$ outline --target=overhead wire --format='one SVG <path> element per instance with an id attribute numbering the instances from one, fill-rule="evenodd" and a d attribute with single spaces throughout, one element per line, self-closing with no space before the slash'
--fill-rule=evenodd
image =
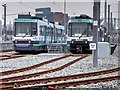
<path id="1" fill-rule="evenodd" d="M 18 4 L 23 5 L 25 7 L 30 8 L 28 9 L 32 8 L 30 9 L 36 9 L 26 4 L 21 1 L 22 2 L 18 2 Z M 34 12 L 30 12 L 29 10 L 30 13 L 34 14 Z M 27 12 L 28 12 L 29 11 L 27 11 Z"/>
<path id="2" fill-rule="evenodd" d="M 64 7 L 60 6 L 60 4 L 56 4 L 56 2 L 54 1 L 52 2 L 50 2 L 50 3 L 63 10 L 64 10 Z M 74 16 L 76 12 L 72 12 L 67 9 L 66 8 L 66 12 L 74 13 L 73 14 Z M 60 3 L 62 3 L 61 1 Z M 63 1 L 63 3 L 64 3 L 64 2 Z"/>
<path id="3" fill-rule="evenodd" d="M 17 2 L 20 4 L 28 8 L 34 9 L 34 8 L 22 2 Z"/>
<path id="4" fill-rule="evenodd" d="M 74 15 L 74 16 L 80 12 L 76 11 L 71 11 L 68 9 L 66 9 L 67 14 L 68 13 L 69 13 L 73 14 L 70 16 Z M 64 9 L 65 8 L 59 5 L 61 4 L 55 4 L 57 3 L 53 0 L 53 2 L 49 2 L 52 4 L 61 9 L 61 7 L 63 11 Z M 91 3 L 93 3 L 92 1 Z M 59 2 L 58 1 L 58 3 L 59 3 Z M 63 1 L 63 3 L 64 3 L 64 2 Z M 80 3 L 80 2 L 79 1 L 79 3 Z M 86 1 L 86 3 L 87 3 L 87 2 Z M 66 6 L 67 6 L 67 5 L 66 4 Z"/>

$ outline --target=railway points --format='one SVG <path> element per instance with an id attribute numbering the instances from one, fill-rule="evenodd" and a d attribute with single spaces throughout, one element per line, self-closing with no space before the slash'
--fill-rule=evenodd
<path id="1" fill-rule="evenodd" d="M 17 69 L 9 71 L 5 71 L 1 72 L 3 76 L 6 75 L 15 74 L 13 73 L 17 73 L 20 72 L 18 73 L 22 72 L 34 69 L 36 69 L 44 65 L 55 62 L 60 60 L 71 56 L 72 55 L 63 55 L 63 56 L 49 60 L 48 60 L 44 62 L 39 63 L 31 66 Z"/>
<path id="2" fill-rule="evenodd" d="M 56 77 L 41 79 L 26 80 L 20 81 L 6 82 L 2 84 L 5 85 L 11 86 L 15 88 L 28 88 L 33 86 L 46 87 L 51 86 L 55 87 L 57 84 L 60 89 L 61 87 L 61 85 L 65 87 L 66 86 L 68 87 L 71 81 L 72 84 L 69 86 L 79 85 L 78 83 L 80 83 L 81 86 L 83 84 L 90 84 L 91 82 L 93 83 L 92 81 L 97 80 L 101 80 L 101 81 L 98 82 L 105 82 L 105 80 L 103 80 L 102 81 L 102 77 L 103 79 L 108 78 L 108 80 L 109 82 L 109 78 L 111 80 L 110 78 L 114 78 L 113 77 L 117 79 L 120 79 L 120 77 L 117 77 L 111 74 L 112 75 L 107 75 L 107 74 L 117 72 L 120 70 L 120 68 L 116 68 L 114 69 L 106 70 L 102 71 L 94 72 L 83 74 L 73 75 L 69 76 L 68 74 L 68 76 Z M 98 76 L 101 75 L 103 76 L 101 77 L 99 77 L 100 79 L 97 79 L 98 77 L 95 76 Z M 86 78 L 84 79 L 78 79 L 80 78 Z M 99 83 L 95 81 L 94 83 L 95 83 Z M 81 83 L 82 81 L 85 83 Z M 105 76 L 102 75 L 106 74 Z M 91 80 L 88 79 L 90 78 Z M 89 83 L 88 82 L 89 80 Z M 34 85 L 35 84 L 37 85 Z"/>
<path id="3" fill-rule="evenodd" d="M 76 62 L 77 62 L 86 57 L 88 56 L 80 56 L 82 57 L 78 57 L 78 58 L 71 61 L 63 65 L 58 67 L 51 70 L 40 72 L 29 74 L 24 75 L 20 76 L 15 76 L 4 78 L 2 78 L 3 83 L 4 81 L 8 81 L 11 80 L 9 81 L 14 80 L 18 80 L 25 79 L 33 77 L 35 77 L 45 74 L 51 73 L 57 71 L 59 71 L 75 63 Z"/>
<path id="4" fill-rule="evenodd" d="M 71 75 L 71 74 L 75 74 L 75 73 L 81 72 L 82 73 L 83 72 L 82 69 L 84 69 L 84 72 L 91 72 L 93 70 L 94 71 L 96 69 L 92 68 L 92 62 L 91 62 L 92 60 L 89 59 L 91 58 L 91 55 L 87 57 L 86 61 L 84 59 L 81 61 L 79 63 L 81 63 L 81 65 L 78 64 L 78 62 L 75 64 L 72 65 L 73 69 L 72 68 L 69 68 L 68 69 L 66 68 L 66 70 L 59 71 L 55 73 L 55 72 L 52 72 L 50 74 L 42 75 L 40 77 L 35 78 L 35 79 L 39 79 L 39 78 L 46 78 L 51 76 L 53 77 L 53 76 L 56 76 L 56 75 L 61 75 L 62 72 L 66 72 L 66 74 L 63 74 L 63 76 L 68 75 L 68 74 Z M 114 60 L 116 60 L 115 57 L 113 58 L 113 56 L 110 57 L 114 61 L 110 63 L 110 64 L 108 64 L 109 63 L 109 61 L 107 62 L 106 59 L 103 59 L 103 60 L 102 59 L 100 61 L 102 60 L 103 62 L 101 62 L 100 67 L 98 68 L 100 70 L 103 69 L 104 70 L 104 68 L 108 68 L 109 69 L 110 67 L 116 67 L 117 65 L 115 64 Z M 80 71 L 77 69 L 77 67 L 81 69 Z M 75 57 L 79 56 L 79 54 L 76 56 L 76 55 L 75 56 L 72 54 Z M 90 67 L 87 67 L 86 68 L 84 66 L 89 66 L 90 65 Z M 89 69 L 89 71 L 87 71 L 88 70 L 88 68 L 91 68 L 91 70 Z M 80 67 L 77 66 L 77 63 Z M 76 68 L 76 72 L 73 72 L 73 71 L 75 71 Z M 109 66 L 107 67 L 107 63 Z M 117 75 L 117 74 L 113 74 L 113 75 Z M 73 73 L 70 73 L 72 71 Z M 87 62 L 88 64 L 85 63 Z M 71 67 L 70 65 L 69 67 Z M 103 67 L 102 69 L 101 67 Z M 39 55 L 42 56 L 42 55 Z M 117 64 L 117 61 L 116 61 Z M 34 79 L 34 78 L 31 78 Z M 114 82 L 114 81 L 111 81 Z M 116 52 L 116 53 L 118 53 Z M 48 54 L 46 53 L 48 55 Z M 83 63 L 83 62 L 85 62 Z M 111 64 L 111 63 L 113 63 Z M 112 64 L 114 64 L 112 65 Z M 85 70 L 85 69 L 87 69 Z M 105 76 L 103 75 L 103 76 Z M 52 54 L 51 55 L 52 55 Z M 58 55 L 58 54 L 57 54 Z M 104 62 L 104 63 L 103 62 Z M 106 62 L 106 63 L 105 63 Z M 91 64 L 91 65 L 90 65 Z M 78 71 L 77 70 L 78 70 Z M 111 75 L 111 74 L 110 74 Z M 117 81 L 116 82 L 117 82 Z M 88 86 L 89 86 L 89 85 Z"/>

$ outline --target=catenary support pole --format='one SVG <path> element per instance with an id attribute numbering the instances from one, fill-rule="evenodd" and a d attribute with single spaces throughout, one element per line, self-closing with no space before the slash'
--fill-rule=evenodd
<path id="1" fill-rule="evenodd" d="M 100 23 L 100 2 L 98 2 L 98 42 L 102 41 L 101 40 L 101 36 L 102 38 L 101 34 Z"/>
<path id="2" fill-rule="evenodd" d="M 6 4 L 1 5 L 4 7 L 4 41 L 6 41 L 6 33 L 7 35 L 6 30 L 6 6 L 7 8 Z"/>
<path id="3" fill-rule="evenodd" d="M 100 14 L 98 9 L 100 8 L 99 4 L 100 6 L 99 2 L 100 4 L 100 0 L 94 0 L 93 13 L 93 43 L 95 43 L 96 47 L 95 51 L 94 49 L 93 52 L 93 67 L 97 67 L 98 65 L 98 28 L 99 14 Z"/>
<path id="4" fill-rule="evenodd" d="M 112 11 L 111 13 L 111 23 L 110 28 L 111 26 L 110 31 L 110 39 L 111 37 L 110 43 L 113 43 L 113 24 L 112 15 Z"/>
<path id="5" fill-rule="evenodd" d="M 66 0 L 64 0 L 64 32 L 62 32 L 62 34 L 65 33 L 66 35 L 68 35 L 67 27 L 66 20 Z M 67 39 L 67 36 L 66 36 L 65 35 L 65 39 Z M 67 47 L 66 50 L 64 51 L 67 51 Z"/>
<path id="6" fill-rule="evenodd" d="M 108 42 L 110 42 L 110 5 L 108 5 Z"/>
<path id="7" fill-rule="evenodd" d="M 66 25 L 66 0 L 64 0 L 64 29 L 66 34 L 67 34 Z"/>
<path id="8" fill-rule="evenodd" d="M 104 15 L 104 23 L 105 27 L 103 33 L 105 43 L 107 40 L 107 0 L 105 0 L 105 4 Z"/>

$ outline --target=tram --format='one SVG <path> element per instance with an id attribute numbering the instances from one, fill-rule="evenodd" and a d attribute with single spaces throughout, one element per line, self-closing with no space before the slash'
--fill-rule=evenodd
<path id="1" fill-rule="evenodd" d="M 63 36 L 65 36 L 64 34 L 61 38 L 61 36 L 64 31 L 64 26 L 54 23 L 51 23 L 47 21 L 43 20 L 40 18 L 34 17 L 30 15 L 18 15 L 18 18 L 15 18 L 14 23 L 14 37 L 13 41 L 14 45 L 14 49 L 16 52 L 33 51 L 46 51 L 46 53 L 48 49 L 47 46 L 48 44 L 53 43 L 60 43 L 65 42 L 65 37 Z"/>

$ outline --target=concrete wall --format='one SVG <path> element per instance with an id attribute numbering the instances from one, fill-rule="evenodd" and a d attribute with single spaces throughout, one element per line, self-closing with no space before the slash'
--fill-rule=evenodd
<path id="1" fill-rule="evenodd" d="M 98 42 L 98 57 L 100 58 L 109 57 L 111 53 L 111 48 L 109 43 L 107 42 Z"/>
<path id="2" fill-rule="evenodd" d="M 13 50 L 13 46 L 12 42 L 0 42 L 0 50 Z"/>

